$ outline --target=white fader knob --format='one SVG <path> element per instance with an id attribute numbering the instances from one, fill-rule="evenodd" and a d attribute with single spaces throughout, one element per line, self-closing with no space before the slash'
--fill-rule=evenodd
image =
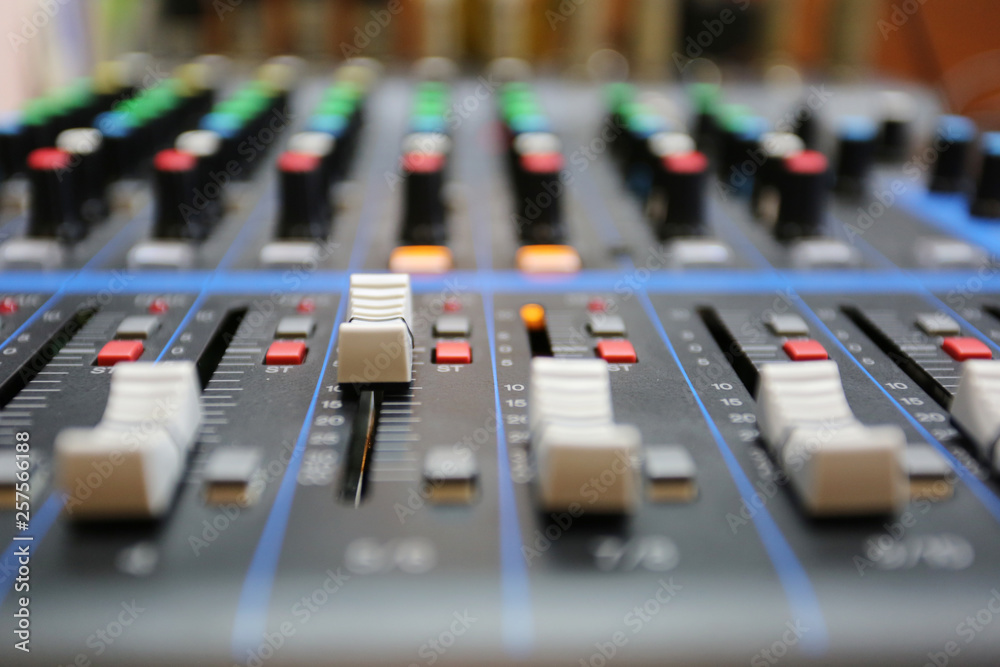
<path id="1" fill-rule="evenodd" d="M 625 513 L 634 510 L 638 503 L 641 483 L 636 463 L 640 455 L 641 435 L 634 426 L 614 424 L 608 364 L 600 359 L 560 359 L 539 357 L 532 360 L 531 381 L 530 424 L 541 503 L 547 511 L 567 510 L 571 505 L 579 506 L 584 512 Z"/>
<path id="2" fill-rule="evenodd" d="M 413 341 L 410 325 L 412 318 L 412 301 L 409 274 L 353 274 L 350 279 L 349 301 L 346 321 L 340 325 L 338 336 L 338 382 L 354 384 L 383 383 L 405 383 L 411 381 L 412 371 Z"/>
<path id="3" fill-rule="evenodd" d="M 187 456 L 196 439 L 201 420 L 200 386 L 194 362 L 134 362 L 115 365 L 107 406 L 100 422 L 92 428 L 69 428 L 60 432 L 55 441 L 55 460 L 58 484 L 67 497 L 66 507 L 69 518 L 84 519 L 121 519 L 158 517 L 165 513 L 184 474 Z"/>
<path id="4" fill-rule="evenodd" d="M 847 402 L 836 363 L 831 360 L 765 364 L 761 369 L 757 394 L 758 424 L 761 432 L 808 512 L 818 516 L 833 516 L 888 513 L 900 509 L 908 499 L 909 488 L 904 463 L 906 441 L 904 432 L 895 425 L 867 426 L 856 420 Z"/>
<path id="5" fill-rule="evenodd" d="M 972 441 L 983 459 L 991 462 L 993 469 L 1000 471 L 1000 448 L 996 444 L 1000 437 L 1000 361 L 992 360 L 969 360 L 962 363 L 962 369 L 959 384 L 951 405 L 952 418 Z"/>

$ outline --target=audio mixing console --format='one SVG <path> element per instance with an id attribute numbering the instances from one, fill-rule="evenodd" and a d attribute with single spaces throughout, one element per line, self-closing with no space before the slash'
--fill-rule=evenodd
<path id="1" fill-rule="evenodd" d="M 995 665 L 1000 654 L 1000 447 L 1000 232 L 1000 137 L 943 112 L 931 91 L 897 83 L 599 85 L 533 76 L 514 60 L 460 75 L 439 59 L 389 73 L 362 59 L 325 72 L 283 57 L 246 72 L 207 56 L 151 87 L 109 77 L 32 103 L 0 132 L 4 202 L 0 251 L 0 631 L 4 665 L 754 665 Z"/>

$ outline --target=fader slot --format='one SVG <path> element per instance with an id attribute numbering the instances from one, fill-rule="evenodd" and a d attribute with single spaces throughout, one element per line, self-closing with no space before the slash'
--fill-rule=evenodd
<path id="1" fill-rule="evenodd" d="M 196 364 L 200 383 L 203 388 L 207 385 L 230 345 L 234 341 L 238 330 L 247 312 L 247 307 L 229 310 L 220 321 L 205 347 L 198 356 Z"/>
<path id="2" fill-rule="evenodd" d="M 81 309 L 72 314 L 19 369 L 17 373 L 11 375 L 0 387 L 0 408 L 4 407 L 42 371 L 73 339 L 93 317 L 98 312 L 94 309 Z"/>
<path id="3" fill-rule="evenodd" d="M 861 309 L 855 306 L 845 306 L 841 309 L 855 324 L 879 346 L 887 356 L 943 407 L 950 407 L 961 372 L 961 363 L 955 360 L 942 350 L 933 337 L 927 336 L 902 320 L 894 310 L 883 310 Z"/>
<path id="4" fill-rule="evenodd" d="M 345 458 L 344 473 L 340 496 L 341 500 L 356 507 L 360 505 L 366 490 L 365 482 L 370 468 L 370 460 L 373 452 L 383 392 L 378 390 L 364 390 L 358 395 L 356 412 L 352 422 L 352 427 Z"/>

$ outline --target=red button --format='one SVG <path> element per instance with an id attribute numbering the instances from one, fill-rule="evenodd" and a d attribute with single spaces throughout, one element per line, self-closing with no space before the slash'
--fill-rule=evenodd
<path id="1" fill-rule="evenodd" d="M 603 340 L 597 343 L 597 352 L 598 356 L 610 363 L 635 363 L 638 359 L 633 345 L 627 340 Z"/>
<path id="2" fill-rule="evenodd" d="M 310 313 L 314 312 L 316 308 L 315 301 L 311 298 L 303 298 L 297 305 L 297 312 L 302 313 Z"/>
<path id="3" fill-rule="evenodd" d="M 708 166 L 708 161 L 705 155 L 696 151 L 685 153 L 665 156 L 662 161 L 665 169 L 670 173 L 685 174 L 695 174 L 704 172 Z"/>
<path id="4" fill-rule="evenodd" d="M 17 312 L 19 307 L 17 301 L 10 297 L 4 297 L 0 302 L 0 314 L 11 314 Z"/>
<path id="5" fill-rule="evenodd" d="M 467 342 L 457 341 L 441 341 L 436 344 L 434 356 L 436 364 L 468 364 L 472 362 L 472 355 L 470 346 Z"/>
<path id="6" fill-rule="evenodd" d="M 606 312 L 607 304 L 603 298 L 597 297 L 592 297 L 588 302 L 587 308 L 589 312 L 599 313 L 600 312 Z"/>
<path id="7" fill-rule="evenodd" d="M 784 163 L 787 170 L 792 173 L 803 174 L 820 174 L 827 170 L 828 162 L 825 156 L 821 152 L 810 150 L 805 150 L 790 156 L 786 158 Z"/>
<path id="8" fill-rule="evenodd" d="M 279 341 L 271 344 L 266 352 L 265 363 L 269 365 L 299 365 L 303 362 L 306 355 L 307 347 L 305 343 L 298 341 Z"/>
<path id="9" fill-rule="evenodd" d="M 462 307 L 462 303 L 457 299 L 453 298 L 449 298 L 444 301 L 443 308 L 445 312 L 457 312 L 461 311 Z"/>
<path id="10" fill-rule="evenodd" d="M 818 342 L 811 339 L 805 340 L 787 340 L 782 347 L 791 360 L 796 361 L 804 361 L 825 360 L 829 358 L 826 349 Z"/>
<path id="11" fill-rule="evenodd" d="M 169 309 L 169 304 L 165 299 L 157 298 L 151 302 L 148 308 L 148 312 L 152 314 L 161 314 L 166 313 Z"/>
<path id="12" fill-rule="evenodd" d="M 968 359 L 992 359 L 992 353 L 989 347 L 984 343 L 978 339 L 969 337 L 948 337 L 943 339 L 942 345 L 942 349 L 954 359 L 960 361 L 964 361 Z"/>
<path id="13" fill-rule="evenodd" d="M 135 361 L 140 357 L 144 350 L 143 342 L 136 340 L 114 340 L 106 343 L 98 353 L 97 361 L 97 365 L 102 366 L 112 366 L 120 362 L 128 362 Z"/>

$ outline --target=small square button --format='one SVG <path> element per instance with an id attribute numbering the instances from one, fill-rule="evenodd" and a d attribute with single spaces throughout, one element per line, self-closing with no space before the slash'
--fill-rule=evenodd
<path id="1" fill-rule="evenodd" d="M 471 329 L 470 319 L 462 315 L 450 314 L 438 316 L 434 324 L 434 335 L 441 337 L 468 337 Z"/>
<path id="2" fill-rule="evenodd" d="M 792 361 L 806 361 L 825 360 L 829 358 L 826 350 L 819 342 L 811 339 L 804 340 L 789 340 L 784 343 L 783 349 Z"/>
<path id="3" fill-rule="evenodd" d="M 807 324 L 801 316 L 793 313 L 786 313 L 784 314 L 772 314 L 766 321 L 767 326 L 778 336 L 809 336 L 809 329 Z"/>
<path id="4" fill-rule="evenodd" d="M 472 355 L 470 346 L 467 342 L 459 341 L 439 341 L 436 345 L 434 353 L 434 363 L 441 364 L 468 364 L 472 362 Z"/>
<path id="5" fill-rule="evenodd" d="M 315 328 L 315 318 L 308 316 L 289 316 L 280 319 L 276 328 L 275 338 L 307 338 L 312 335 Z"/>
<path id="6" fill-rule="evenodd" d="M 112 366 L 120 362 L 125 362 L 136 361 L 144 351 L 144 347 L 142 341 L 122 340 L 112 340 L 105 344 L 98 353 L 97 361 L 97 365 L 102 366 Z"/>
<path id="7" fill-rule="evenodd" d="M 956 335 L 961 333 L 960 325 L 951 317 L 943 313 L 937 312 L 931 313 L 921 313 L 916 316 L 916 325 L 927 334 L 933 336 L 943 336 Z"/>
<path id="8" fill-rule="evenodd" d="M 603 340 L 597 343 L 597 355 L 609 363 L 637 363 L 637 356 L 634 347 L 628 340 Z"/>
<path id="9" fill-rule="evenodd" d="M 124 318 L 116 330 L 116 337 L 120 339 L 148 339 L 159 328 L 160 318 L 154 315 L 135 315 Z"/>
<path id="10" fill-rule="evenodd" d="M 624 321 L 619 315 L 611 315 L 601 312 L 590 313 L 588 326 L 591 333 L 595 336 L 616 336 L 620 337 L 625 336 L 626 332 Z"/>
<path id="11" fill-rule="evenodd" d="M 992 353 L 989 347 L 979 339 L 968 337 L 948 337 L 943 340 L 941 348 L 950 356 L 957 361 L 964 361 L 970 359 L 992 359 Z"/>
<path id="12" fill-rule="evenodd" d="M 298 341 L 279 341 L 271 344 L 266 352 L 265 361 L 266 365 L 299 365 L 303 362 L 306 355 L 307 348 L 305 343 Z"/>

